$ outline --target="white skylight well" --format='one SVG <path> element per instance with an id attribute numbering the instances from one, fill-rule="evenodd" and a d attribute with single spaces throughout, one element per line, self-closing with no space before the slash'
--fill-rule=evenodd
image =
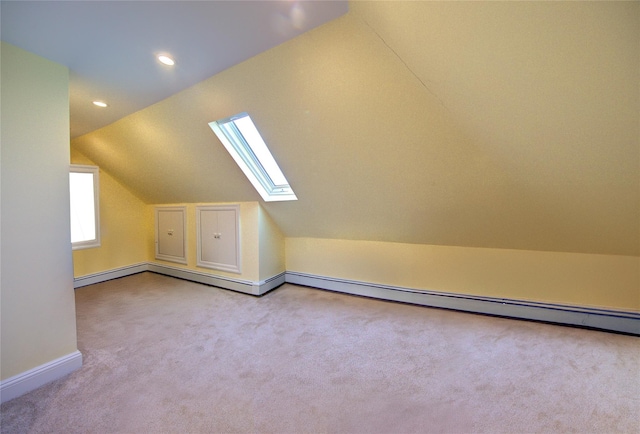
<path id="1" fill-rule="evenodd" d="M 297 198 L 250 117 L 247 113 L 242 113 L 219 121 L 210 122 L 209 125 L 253 185 L 265 201 L 282 201 L 297 200 Z"/>

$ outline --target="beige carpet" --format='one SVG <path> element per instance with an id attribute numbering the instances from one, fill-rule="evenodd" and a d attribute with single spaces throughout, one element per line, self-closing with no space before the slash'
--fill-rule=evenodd
<path id="1" fill-rule="evenodd" d="M 489 317 L 378 301 L 290 285 L 258 298 L 150 273 L 144 273 L 76 290 L 79 348 L 84 357 L 84 367 L 69 376 L 1 405 L 2 433 L 438 433 L 522 433 L 527 432 L 640 433 L 640 338 L 531 322 Z"/>

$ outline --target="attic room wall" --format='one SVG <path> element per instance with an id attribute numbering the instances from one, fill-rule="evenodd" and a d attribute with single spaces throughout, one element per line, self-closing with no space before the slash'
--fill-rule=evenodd
<path id="1" fill-rule="evenodd" d="M 147 205 L 101 168 L 99 176 L 100 194 L 100 211 L 101 247 L 73 250 L 73 257 L 74 277 L 81 277 L 118 268 L 146 262 L 150 259 L 148 246 L 153 243 L 153 237 L 149 235 L 152 229 L 152 220 Z M 96 165 L 94 162 L 72 147 L 71 152 L 71 163 L 76 164 Z"/>
<path id="2" fill-rule="evenodd" d="M 300 199 L 295 202 L 262 205 L 286 237 L 286 270 L 420 288 L 523 299 L 638 310 L 638 264 L 640 252 L 640 145 L 638 84 L 640 80 L 639 2 L 351 2 L 350 13 L 109 126 L 75 140 L 78 148 L 106 167 L 148 203 L 257 201 L 257 194 L 209 129 L 206 123 L 244 111 L 249 112 Z"/>
<path id="3" fill-rule="evenodd" d="M 81 356 L 77 351 L 75 307 L 69 218 L 69 72 L 65 67 L 2 42 L 1 49 L 1 153 L 1 362 L 0 379 L 4 380 L 69 355 L 81 365 Z"/>
<path id="4" fill-rule="evenodd" d="M 301 238 L 286 238 L 287 271 L 414 289 L 558 304 L 581 307 L 591 307 L 636 312 L 640 312 L 640 257 L 497 249 L 473 248 L 362 241 Z"/>
<path id="5" fill-rule="evenodd" d="M 259 208 L 259 253 L 260 257 L 259 272 L 259 277 L 261 281 L 272 277 L 286 271 L 285 250 L 285 239 L 283 234 L 280 229 L 260 205 Z"/>
<path id="6" fill-rule="evenodd" d="M 156 259 L 155 258 L 154 242 L 150 243 L 150 261 L 171 267 L 184 269 L 235 279 L 245 280 L 255 282 L 259 281 L 259 261 L 260 261 L 258 224 L 259 214 L 259 206 L 257 202 L 240 202 L 240 218 L 241 234 L 240 238 L 241 248 L 241 274 L 236 273 L 202 268 L 197 266 L 197 238 L 196 205 L 224 205 L 230 203 L 178 203 L 149 205 L 149 210 L 153 219 L 155 206 L 186 206 L 187 220 L 187 265 Z M 155 228 L 151 227 L 150 232 L 155 240 Z"/>
<path id="7" fill-rule="evenodd" d="M 242 273 L 238 274 L 214 270 L 206 270 L 196 266 L 196 223 L 195 208 L 197 204 L 179 204 L 187 207 L 187 266 L 180 264 L 155 259 L 154 241 L 155 237 L 154 212 L 156 206 L 168 206 L 164 204 L 146 204 L 101 168 L 100 173 L 100 209 L 101 247 L 73 251 L 74 278 L 114 271 L 119 268 L 152 262 L 231 278 L 258 281 L 270 278 L 284 271 L 284 237 L 272 220 L 260 207 L 257 203 L 241 203 L 242 247 Z M 97 165 L 93 161 L 72 147 L 71 152 L 71 163 L 76 164 Z"/>
<path id="8" fill-rule="evenodd" d="M 206 124 L 243 111 L 249 112 L 300 199 L 293 203 L 268 203 L 263 206 L 287 237 L 371 240 L 403 243 L 638 256 L 640 252 L 639 98 L 638 2 L 354 2 L 346 15 L 231 68 L 169 98 L 93 133 L 74 139 L 74 145 L 148 203 L 259 201 L 259 197 Z"/>

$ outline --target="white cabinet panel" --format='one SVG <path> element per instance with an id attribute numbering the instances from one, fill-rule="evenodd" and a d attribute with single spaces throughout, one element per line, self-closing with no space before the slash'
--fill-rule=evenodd
<path id="1" fill-rule="evenodd" d="M 186 254 L 186 207 L 157 207 L 155 211 L 156 215 L 156 259 L 186 264 L 187 263 Z"/>
<path id="2" fill-rule="evenodd" d="M 198 225 L 200 232 L 198 239 L 200 244 L 198 265 L 202 265 L 199 262 L 216 263 L 220 262 L 218 258 L 217 251 L 218 243 L 216 243 L 218 234 L 218 212 L 213 210 L 203 210 L 201 209 L 197 211 L 200 218 Z"/>
<path id="3" fill-rule="evenodd" d="M 239 206 L 235 205 L 228 206 L 196 206 L 196 214 L 198 234 L 197 259 L 197 265 L 201 267 L 240 273 L 239 213 Z"/>
<path id="4" fill-rule="evenodd" d="M 238 237 L 237 218 L 237 214 L 235 210 L 220 210 L 218 213 L 218 227 L 219 235 L 216 240 L 220 247 L 217 250 L 216 262 L 224 264 L 237 264 L 238 250 L 237 241 Z"/>

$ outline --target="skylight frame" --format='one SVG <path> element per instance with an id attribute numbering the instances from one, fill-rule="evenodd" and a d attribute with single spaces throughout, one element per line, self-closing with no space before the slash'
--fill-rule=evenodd
<path id="1" fill-rule="evenodd" d="M 247 112 L 242 113 L 223 119 L 208 123 L 211 128 L 257 191 L 266 202 L 277 201 L 285 201 L 298 200 L 296 196 L 252 120 Z M 236 121 L 248 121 L 257 135 L 257 143 L 253 141 L 249 142 L 248 138 L 241 131 L 244 127 Z M 274 183 L 274 179 L 285 182 Z M 266 155 L 262 160 L 259 155 Z"/>

